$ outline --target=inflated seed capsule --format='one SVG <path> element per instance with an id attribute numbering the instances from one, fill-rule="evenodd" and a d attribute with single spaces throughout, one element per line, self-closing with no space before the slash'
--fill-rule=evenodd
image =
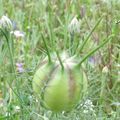
<path id="1" fill-rule="evenodd" d="M 76 63 L 75 59 L 74 58 L 70 58 L 66 55 L 62 57 L 63 64 L 64 66 L 64 70 L 62 69 L 58 60 L 54 59 L 54 64 L 49 65 L 49 64 L 46 63 L 39 67 L 34 76 L 33 83 L 33 89 L 37 94 L 42 102 L 43 106 L 46 107 L 46 108 L 56 112 L 61 111 L 69 111 L 76 106 L 79 101 L 83 96 L 87 88 L 87 79 L 85 74 L 83 70 L 75 67 Z"/>

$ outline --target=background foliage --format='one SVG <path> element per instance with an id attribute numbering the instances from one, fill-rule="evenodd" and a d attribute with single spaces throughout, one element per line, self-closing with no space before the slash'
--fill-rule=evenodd
<path id="1" fill-rule="evenodd" d="M 120 24 L 116 22 L 118 22 L 120 18 L 120 0 L 54 0 L 0 0 L 0 17 L 7 15 L 12 21 L 14 30 L 18 30 L 24 33 L 24 37 L 20 38 L 16 38 L 15 36 L 10 37 L 8 41 L 10 46 L 10 50 L 9 51 L 8 44 L 0 32 L 0 120 L 8 119 L 9 120 L 36 120 L 50 120 L 48 119 L 57 120 L 119 120 L 120 118 L 120 38 L 119 34 L 120 28 Z M 88 77 L 88 83 L 89 85 L 87 94 L 83 100 L 79 104 L 77 108 L 72 111 L 68 113 L 57 113 L 56 115 L 52 115 L 52 112 L 42 108 L 39 104 L 33 93 L 32 86 L 32 81 L 33 75 L 36 69 L 42 58 L 46 56 L 47 54 L 41 35 L 42 33 L 47 43 L 50 52 L 54 51 L 55 47 L 60 52 L 68 50 L 70 46 L 70 35 L 68 30 L 68 26 L 75 15 L 80 21 L 80 33 L 75 35 L 74 43 L 72 48 L 73 52 L 72 55 L 77 55 L 79 59 L 85 55 L 91 50 L 101 43 L 104 39 L 113 34 L 114 34 L 113 40 L 106 44 L 103 48 L 98 51 L 92 56 L 88 58 L 85 62 L 85 70 Z M 84 48 L 80 51 L 80 46 L 91 31 L 94 26 L 102 16 L 102 20 L 91 35 Z M 23 72 L 19 72 L 19 65 L 17 64 L 21 64 Z M 13 67 L 11 62 L 11 56 L 13 61 Z M 9 54 L 11 49 L 12 56 Z M 15 70 L 16 71 L 12 70 L 14 65 Z"/>

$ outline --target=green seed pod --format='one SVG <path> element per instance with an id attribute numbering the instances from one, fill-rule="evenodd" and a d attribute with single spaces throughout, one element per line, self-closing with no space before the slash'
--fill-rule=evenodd
<path id="1" fill-rule="evenodd" d="M 63 71 L 60 66 L 59 61 L 55 60 L 54 63 L 54 65 L 45 64 L 39 67 L 39 68 L 36 72 L 33 79 L 33 89 L 37 94 L 42 101 L 43 106 L 51 110 L 56 112 L 61 111 L 69 111 L 76 106 L 76 105 L 83 96 L 87 88 L 87 79 L 85 74 L 82 69 L 79 69 L 75 67 L 76 63 L 75 65 L 76 61 L 72 58 L 67 58 L 66 56 L 62 58 L 64 69 Z"/>

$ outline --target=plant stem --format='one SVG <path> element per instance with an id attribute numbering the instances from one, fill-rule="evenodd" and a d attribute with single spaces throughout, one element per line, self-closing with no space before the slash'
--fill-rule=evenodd
<path id="1" fill-rule="evenodd" d="M 72 51 L 73 47 L 74 36 L 74 32 L 72 33 L 70 33 L 70 49 L 69 47 L 70 51 L 71 56 L 73 51 L 73 49 Z"/>
<path id="2" fill-rule="evenodd" d="M 14 78 L 15 76 L 15 79 L 17 79 L 16 72 L 14 66 L 14 62 L 12 52 L 10 47 L 9 40 L 5 32 L 0 28 L 0 29 L 6 40 L 9 52 L 11 64 L 12 64 L 12 70 L 15 74 Z"/>
<path id="3" fill-rule="evenodd" d="M 43 41 L 46 49 L 49 61 L 50 64 L 52 62 L 51 59 L 50 53 L 46 42 L 44 38 L 43 34 L 41 34 L 42 38 Z"/>
<path id="4" fill-rule="evenodd" d="M 101 21 L 103 17 L 101 17 L 97 22 L 93 28 L 84 41 L 81 46 L 79 51 L 80 53 L 83 49 L 85 45 L 94 31 Z"/>
<path id="5" fill-rule="evenodd" d="M 100 49 L 102 47 L 109 41 L 112 39 L 113 35 L 110 36 L 105 40 L 97 47 L 91 51 L 84 57 L 83 58 L 78 64 L 77 66 L 80 67 L 83 62 L 90 56 Z"/>
<path id="6" fill-rule="evenodd" d="M 62 70 L 64 70 L 64 66 L 61 59 L 57 50 L 56 49 L 56 54 L 61 66 Z"/>

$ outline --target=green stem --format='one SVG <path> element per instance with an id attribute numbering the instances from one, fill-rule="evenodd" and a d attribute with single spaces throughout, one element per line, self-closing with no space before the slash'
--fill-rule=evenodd
<path id="1" fill-rule="evenodd" d="M 110 36 L 105 40 L 97 47 L 91 51 L 79 62 L 77 66 L 80 67 L 83 62 L 90 56 L 100 49 L 102 47 L 109 41 L 112 39 L 113 35 Z"/>
<path id="2" fill-rule="evenodd" d="M 87 37 L 82 44 L 79 51 L 80 53 L 82 51 L 85 45 L 94 31 L 101 21 L 102 20 L 102 16 L 95 25 L 91 31 L 88 35 Z"/>
<path id="3" fill-rule="evenodd" d="M 0 29 L 6 40 L 9 52 L 11 62 L 12 66 L 12 70 L 15 74 L 14 78 L 15 77 L 16 80 L 17 78 L 14 66 L 14 62 L 12 52 L 10 47 L 9 40 L 5 32 L 0 28 Z"/>
<path id="4" fill-rule="evenodd" d="M 46 42 L 44 38 L 43 34 L 41 34 L 42 38 L 43 41 L 46 49 L 49 61 L 50 64 L 52 62 L 49 50 Z"/>
<path id="5" fill-rule="evenodd" d="M 70 52 L 72 56 L 73 49 L 72 51 L 74 44 L 73 46 L 74 40 L 74 32 L 72 33 L 70 33 L 70 49 L 69 47 L 70 51 Z"/>
<path id="6" fill-rule="evenodd" d="M 64 70 L 64 66 L 61 59 L 57 50 L 56 49 L 56 54 L 61 66 L 62 70 Z"/>

